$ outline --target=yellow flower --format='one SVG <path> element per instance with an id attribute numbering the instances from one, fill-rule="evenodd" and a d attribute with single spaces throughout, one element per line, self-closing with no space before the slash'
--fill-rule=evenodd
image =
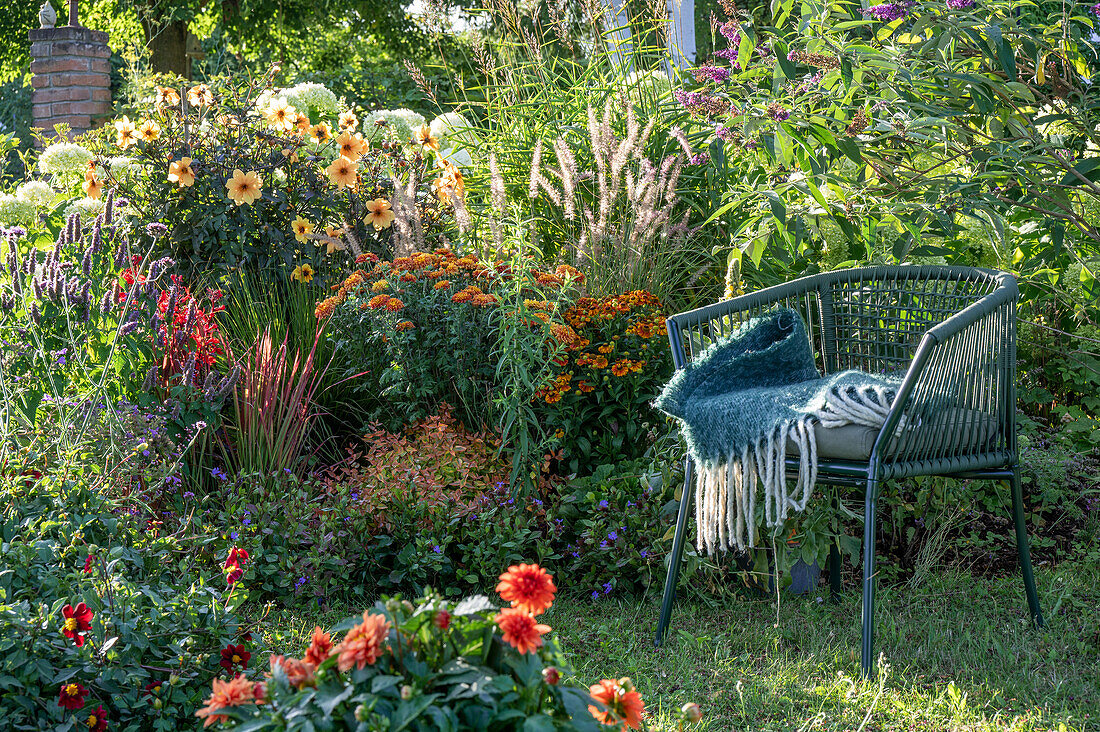
<path id="1" fill-rule="evenodd" d="M 298 112 L 294 122 L 294 126 L 299 133 L 306 134 L 310 132 L 311 128 L 310 120 L 308 115 Z"/>
<path id="2" fill-rule="evenodd" d="M 336 139 L 340 156 L 352 162 L 356 161 L 362 156 L 368 144 L 360 136 L 349 131 L 343 131 Z"/>
<path id="3" fill-rule="evenodd" d="M 309 282 L 313 279 L 314 273 L 310 264 L 304 264 L 296 267 L 292 273 L 292 279 L 300 282 L 304 284 Z"/>
<path id="4" fill-rule="evenodd" d="M 310 136 L 317 144 L 322 144 L 332 139 L 332 134 L 330 126 L 327 122 L 322 122 L 310 128 Z"/>
<path id="5" fill-rule="evenodd" d="M 213 102 L 213 96 L 211 91 L 206 84 L 200 84 L 190 89 L 187 96 L 189 104 L 193 106 L 210 106 Z"/>
<path id="6" fill-rule="evenodd" d="M 340 114 L 339 119 L 339 127 L 343 130 L 354 131 L 358 125 L 358 119 L 354 112 L 349 110 Z"/>
<path id="7" fill-rule="evenodd" d="M 365 221 L 373 226 L 376 231 L 384 229 L 390 226 L 394 220 L 395 215 L 391 209 L 391 205 L 388 200 L 382 198 L 378 198 L 366 203 L 366 207 L 368 211 Z"/>
<path id="8" fill-rule="evenodd" d="M 157 89 L 155 104 L 157 108 L 172 107 L 178 106 L 180 102 L 180 97 L 178 91 L 171 87 L 162 87 L 158 86 Z"/>
<path id="9" fill-rule="evenodd" d="M 292 222 L 292 228 L 298 242 L 303 243 L 307 242 L 314 229 L 313 224 L 303 218 L 299 217 Z"/>
<path id="10" fill-rule="evenodd" d="M 192 159 L 188 157 L 182 157 L 180 160 L 171 162 L 169 166 L 168 181 L 177 183 L 181 187 L 188 187 L 194 184 L 195 180 L 194 172 L 191 166 Z"/>
<path id="11" fill-rule="evenodd" d="M 440 146 L 439 139 L 433 135 L 429 125 L 425 124 L 419 127 L 414 133 L 413 138 L 416 143 L 433 150 L 438 151 Z"/>
<path id="12" fill-rule="evenodd" d="M 341 239 L 330 235 L 330 239 L 326 243 L 326 254 L 330 255 L 335 251 L 345 251 L 346 246 Z"/>
<path id="13" fill-rule="evenodd" d="M 136 128 L 133 123 L 129 120 L 128 116 L 124 116 L 123 119 L 115 122 L 115 126 L 117 133 L 117 137 L 116 144 L 124 150 L 136 144 Z"/>
<path id="14" fill-rule="evenodd" d="M 138 131 L 142 140 L 148 143 L 158 139 L 161 131 L 159 126 L 154 120 L 144 120 L 140 125 Z"/>
<path id="15" fill-rule="evenodd" d="M 266 116 L 269 123 L 274 127 L 279 130 L 288 132 L 294 129 L 297 121 L 297 112 L 293 106 L 287 104 L 286 100 L 280 98 L 273 101 L 269 108 Z"/>
<path id="16" fill-rule="evenodd" d="M 239 169 L 235 169 L 233 177 L 226 182 L 228 197 L 238 205 L 252 204 L 259 198 L 262 187 L 262 180 L 256 171 L 243 172 Z"/>
<path id="17" fill-rule="evenodd" d="M 432 182 L 432 190 L 440 201 L 449 201 L 455 198 L 460 199 L 464 198 L 464 182 L 462 174 L 457 167 L 448 161 L 442 159 L 438 164 L 444 171 Z"/>
<path id="18" fill-rule="evenodd" d="M 94 167 L 90 166 L 85 173 L 85 180 L 82 186 L 82 189 L 88 198 L 99 199 L 102 193 L 103 183 L 96 175 Z"/>
<path id="19" fill-rule="evenodd" d="M 357 168 L 355 164 L 347 159 L 342 157 L 337 157 L 333 162 L 326 170 L 329 180 L 335 185 L 339 187 L 354 187 L 357 176 Z"/>

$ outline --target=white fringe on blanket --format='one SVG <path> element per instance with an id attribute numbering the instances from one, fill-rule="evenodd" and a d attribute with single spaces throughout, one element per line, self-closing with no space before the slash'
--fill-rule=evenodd
<path id="1" fill-rule="evenodd" d="M 699 551 L 713 554 L 716 549 L 741 551 L 756 545 L 757 531 L 755 516 L 758 493 L 763 492 L 765 525 L 772 529 L 783 524 L 791 511 L 803 511 L 810 500 L 817 477 L 818 465 L 815 425 L 831 428 L 854 424 L 875 428 L 883 425 L 891 407 L 894 395 L 893 390 L 871 385 L 860 387 L 835 387 L 829 390 L 821 407 L 797 419 L 785 423 L 753 444 L 745 447 L 739 455 L 727 454 L 721 462 L 697 466 L 696 495 L 697 546 Z M 797 446 L 800 458 L 797 475 L 792 484 L 786 478 L 786 455 L 788 439 Z"/>

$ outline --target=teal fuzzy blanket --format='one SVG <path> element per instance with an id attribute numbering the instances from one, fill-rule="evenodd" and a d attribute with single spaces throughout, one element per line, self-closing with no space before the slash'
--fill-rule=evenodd
<path id="1" fill-rule="evenodd" d="M 781 526 L 791 511 L 803 511 L 812 494 L 817 474 L 815 426 L 835 427 L 852 423 L 881 428 L 901 380 L 850 370 L 822 377 L 816 367 L 805 325 L 795 310 L 783 309 L 745 322 L 733 333 L 714 344 L 673 376 L 654 405 L 678 420 L 697 469 L 696 510 L 699 549 L 708 553 L 729 548 L 740 550 L 756 545 L 760 520 L 771 530 Z M 788 439 L 798 447 L 800 463 L 796 479 L 787 480 L 786 455 Z"/>

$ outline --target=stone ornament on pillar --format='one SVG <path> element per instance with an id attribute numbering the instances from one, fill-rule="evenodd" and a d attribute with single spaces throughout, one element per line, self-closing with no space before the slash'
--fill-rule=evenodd
<path id="1" fill-rule="evenodd" d="M 44 29 L 53 28 L 56 26 L 57 16 L 56 12 L 48 0 L 44 0 L 38 15 L 40 22 L 40 27 Z"/>

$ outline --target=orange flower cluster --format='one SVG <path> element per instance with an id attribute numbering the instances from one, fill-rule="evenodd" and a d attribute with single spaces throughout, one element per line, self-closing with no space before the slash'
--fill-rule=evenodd
<path id="1" fill-rule="evenodd" d="M 343 640 L 334 650 L 338 657 L 337 665 L 340 671 L 345 672 L 353 668 L 362 669 L 375 663 L 385 650 L 385 643 L 391 625 L 384 616 L 364 611 L 363 622 L 351 628 Z"/>
<path id="2" fill-rule="evenodd" d="M 592 697 L 607 709 L 603 711 L 590 704 L 587 710 L 601 723 L 619 725 L 620 730 L 639 729 L 645 709 L 640 695 L 635 689 L 629 678 L 623 678 L 618 680 L 608 679 L 601 680 L 599 684 L 591 686 L 589 692 Z"/>
<path id="3" fill-rule="evenodd" d="M 204 729 L 216 723 L 229 721 L 230 717 L 222 712 L 229 708 L 241 706 L 248 704 L 263 704 L 266 697 L 266 684 L 253 682 L 241 675 L 227 682 L 215 677 L 212 684 L 212 693 L 206 701 L 206 705 L 194 714 L 204 721 Z"/>
<path id="4" fill-rule="evenodd" d="M 512 607 L 503 609 L 494 619 L 501 631 L 503 640 L 522 654 L 534 652 L 543 645 L 543 635 L 552 631 L 548 625 L 537 623 L 536 616 L 551 608 L 557 589 L 550 574 L 536 564 L 518 564 L 511 567 L 499 577 L 499 583 L 496 588 L 503 599 L 511 603 Z"/>
<path id="5" fill-rule="evenodd" d="M 535 397 L 554 405 L 571 393 L 577 396 L 592 392 L 598 383 L 607 380 L 607 372 L 616 379 L 643 373 L 651 361 L 649 340 L 663 332 L 664 318 L 660 301 L 651 292 L 633 291 L 621 295 L 599 299 L 588 297 L 581 298 L 562 315 L 573 337 L 561 341 L 567 345 L 565 357 L 557 361 L 558 373 L 554 380 L 543 388 Z"/>

